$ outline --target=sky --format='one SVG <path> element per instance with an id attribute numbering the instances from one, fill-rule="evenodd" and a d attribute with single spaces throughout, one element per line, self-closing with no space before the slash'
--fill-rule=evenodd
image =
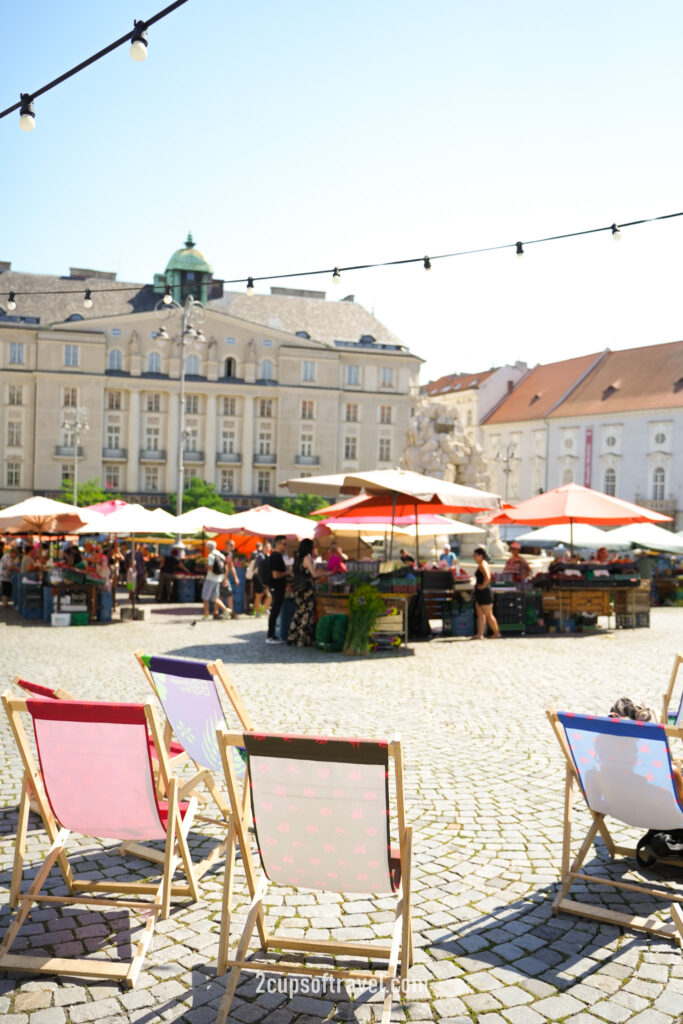
<path id="1" fill-rule="evenodd" d="M 64 274 L 73 266 L 115 271 L 120 280 L 150 282 L 190 231 L 219 278 L 242 278 L 471 250 L 683 211 L 681 122 L 683 5 L 672 0 L 391 0 L 228 2 L 224 0 L 191 0 L 150 29 L 147 61 L 135 63 L 126 45 L 36 100 L 36 130 L 22 133 L 16 113 L 0 120 L 0 180 L 5 201 L 0 232 L 0 257 L 19 271 Z M 626 229 L 616 244 L 609 233 L 527 247 L 521 260 L 512 249 L 435 261 L 430 272 L 416 265 L 346 273 L 336 287 L 328 274 L 277 283 L 326 291 L 329 299 L 353 294 L 425 361 L 421 381 L 521 360 L 531 365 L 591 352 L 656 344 L 682 338 L 680 292 L 683 217 Z M 2 9 L 5 43 L 0 71 L 0 110 L 39 88 L 164 7 L 164 0 L 126 0 L 96 5 L 89 0 L 25 0 Z"/>

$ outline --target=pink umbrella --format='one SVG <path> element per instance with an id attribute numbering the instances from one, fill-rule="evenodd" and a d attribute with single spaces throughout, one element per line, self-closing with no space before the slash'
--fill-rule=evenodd
<path id="1" fill-rule="evenodd" d="M 106 516 L 126 506 L 128 503 L 120 499 L 111 499 L 93 504 L 85 507 L 89 510 L 94 511 Z"/>
<path id="2" fill-rule="evenodd" d="M 216 532 L 231 533 L 263 537 L 286 536 L 294 536 L 300 538 L 313 538 L 316 523 L 311 520 L 265 504 L 228 517 L 221 517 L 221 525 L 215 525 Z M 210 531 L 214 530 L 211 519 L 207 514 L 205 528 Z"/>

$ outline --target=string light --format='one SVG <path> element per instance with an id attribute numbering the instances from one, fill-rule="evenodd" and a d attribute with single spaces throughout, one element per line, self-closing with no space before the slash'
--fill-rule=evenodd
<path id="1" fill-rule="evenodd" d="M 622 237 L 619 227 L 615 222 L 611 226 L 612 237 L 614 241 L 620 241 Z"/>
<path id="2" fill-rule="evenodd" d="M 517 241 L 516 246 L 516 253 L 517 257 L 523 257 L 524 255 L 524 251 L 523 246 L 521 241 Z"/>
<path id="3" fill-rule="evenodd" d="M 130 51 L 133 59 L 140 61 L 145 59 L 147 45 L 146 30 L 152 25 L 189 1 L 187 0 L 175 0 L 164 9 L 145 21 L 135 21 L 133 31 L 128 31 L 121 37 L 39 89 L 31 93 L 21 93 L 20 101 L 0 112 L 0 119 L 17 110 L 20 112 L 20 127 L 25 131 L 32 131 L 35 126 L 35 115 L 32 102 L 39 96 L 55 87 L 126 43 L 131 43 Z"/>
<path id="4" fill-rule="evenodd" d="M 425 256 L 424 258 L 423 265 L 425 270 L 428 271 L 432 269 L 432 265 L 429 256 Z"/>
<path id="5" fill-rule="evenodd" d="M 131 58 L 137 62 L 141 62 L 145 60 L 147 56 L 148 39 L 146 30 L 147 26 L 144 21 L 134 20 L 134 29 L 131 36 L 131 41 L 130 54 Z"/>
<path id="6" fill-rule="evenodd" d="M 251 276 L 247 278 L 246 292 L 249 296 L 253 295 L 254 291 L 254 280 Z"/>
<path id="7" fill-rule="evenodd" d="M 91 309 L 93 305 L 93 302 L 90 289 L 86 289 L 84 298 L 83 303 L 84 308 Z"/>
<path id="8" fill-rule="evenodd" d="M 165 305 L 169 305 L 173 302 L 173 298 L 170 286 L 166 284 L 164 295 L 162 300 Z"/>
<path id="9" fill-rule="evenodd" d="M 334 285 L 338 285 L 340 283 L 341 277 L 340 271 L 338 267 L 335 267 L 333 271 L 332 277 L 332 281 Z"/>
<path id="10" fill-rule="evenodd" d="M 11 311 L 16 310 L 15 292 L 10 290 L 7 304 L 7 308 Z"/>
<path id="11" fill-rule="evenodd" d="M 162 325 L 157 333 L 157 339 L 162 342 L 169 341 L 169 336 L 166 330 L 165 326 Z"/>
<path id="12" fill-rule="evenodd" d="M 20 115 L 19 124 L 21 129 L 26 132 L 32 132 L 35 127 L 35 113 L 31 96 L 25 92 L 20 95 Z"/>

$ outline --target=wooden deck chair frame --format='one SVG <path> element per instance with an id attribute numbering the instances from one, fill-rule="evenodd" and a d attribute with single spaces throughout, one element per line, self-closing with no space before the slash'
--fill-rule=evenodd
<path id="1" fill-rule="evenodd" d="M 680 907 L 683 897 L 664 888 L 616 880 L 582 872 L 582 866 L 596 838 L 600 835 L 611 857 L 635 858 L 637 849 L 616 843 L 607 826 L 605 814 L 593 811 L 584 799 L 584 805 L 591 817 L 591 824 L 575 858 L 571 859 L 571 841 L 574 783 L 583 797 L 583 792 L 570 747 L 556 709 L 548 708 L 546 713 L 566 760 L 560 887 L 552 905 L 553 916 L 562 911 L 598 921 L 661 936 L 673 941 L 680 947 L 683 943 L 683 914 Z M 661 900 L 669 901 L 672 923 L 665 924 L 655 916 L 645 917 L 613 911 L 604 906 L 587 903 L 569 898 L 570 890 L 575 881 L 598 884 L 633 892 L 639 892 Z M 683 727 L 662 726 L 668 742 L 671 738 L 683 739 Z M 667 858 L 666 865 L 683 866 L 683 861 Z"/>
<path id="2" fill-rule="evenodd" d="M 208 856 L 195 866 L 195 876 L 200 880 L 215 862 L 229 850 L 231 859 L 235 857 L 235 837 L 229 805 L 217 784 L 211 769 L 202 766 L 186 752 L 184 756 L 184 761 L 191 761 L 197 771 L 190 779 L 182 783 L 178 799 L 183 800 L 192 794 L 201 799 L 202 795 L 198 790 L 203 786 L 213 800 L 221 816 L 220 823 L 200 813 L 195 816 L 197 820 L 228 826 L 227 837 L 212 849 Z M 254 728 L 248 712 L 230 678 L 222 660 L 216 659 L 209 662 L 197 662 L 211 674 L 220 698 L 221 689 L 231 704 L 243 728 L 248 731 Z M 161 852 L 137 843 L 124 843 L 120 850 L 153 861 L 161 861 Z M 153 674 L 148 665 L 142 650 L 138 648 L 134 655 L 156 697 L 160 700 Z M 165 716 L 164 731 L 164 742 L 169 749 L 173 734 L 173 726 Z M 245 783 L 242 806 L 247 807 L 248 791 Z"/>
<path id="3" fill-rule="evenodd" d="M 186 837 L 196 809 L 196 801 L 190 801 L 183 817 L 179 806 L 177 778 L 170 773 L 153 707 L 144 704 L 144 715 L 159 752 L 159 767 L 169 798 L 162 880 L 158 882 L 101 881 L 75 875 L 68 858 L 66 847 L 71 831 L 58 825 L 47 795 L 41 771 L 34 756 L 20 715 L 30 712 L 26 699 L 14 697 L 8 689 L 2 695 L 2 701 L 23 763 L 24 779 L 15 847 L 9 903 L 17 912 L 0 945 L 0 970 L 106 979 L 118 981 L 132 988 L 135 984 L 151 942 L 157 920 L 169 917 L 171 898 L 182 897 L 197 901 L 198 892 Z M 131 963 L 117 963 L 110 960 L 84 959 L 14 954 L 10 951 L 20 929 L 34 904 L 41 902 L 130 909 L 148 915 L 142 937 L 137 943 Z M 51 844 L 45 859 L 29 889 L 23 893 L 22 885 L 26 851 L 26 834 L 29 810 L 29 791 L 33 792 Z M 51 896 L 40 892 L 55 862 L 60 869 L 70 896 Z M 174 874 L 182 862 L 186 882 L 173 882 Z M 151 900 L 116 898 L 121 896 L 152 897 Z"/>
<path id="4" fill-rule="evenodd" d="M 227 861 L 226 868 L 218 952 L 217 975 L 231 969 L 217 1019 L 218 1024 L 225 1024 L 242 970 L 333 977 L 355 981 L 373 981 L 385 987 L 381 1024 L 388 1024 L 399 971 L 401 981 L 406 982 L 409 968 L 414 963 L 410 898 L 411 884 L 412 828 L 405 825 L 401 744 L 399 738 L 388 742 L 389 761 L 393 760 L 396 786 L 396 805 L 401 867 L 400 884 L 395 894 L 397 899 L 391 944 L 385 946 L 371 942 L 360 942 L 299 939 L 269 932 L 266 923 L 263 902 L 270 883 L 264 871 L 259 879 L 247 834 L 247 825 L 232 760 L 229 755 L 231 746 L 245 747 L 244 734 L 219 730 L 218 737 L 235 823 L 237 838 L 242 850 L 245 873 L 251 899 L 246 922 L 233 959 L 228 956 L 232 893 L 232 878 Z M 278 962 L 267 960 L 246 959 L 255 927 L 258 932 L 261 950 L 266 953 L 278 950 L 299 953 L 302 957 L 319 955 L 388 960 L 385 971 L 310 966 L 304 963 Z"/>
<path id="5" fill-rule="evenodd" d="M 677 652 L 674 657 L 674 661 L 667 689 L 663 696 L 661 722 L 666 725 L 670 724 L 669 719 L 669 708 L 672 700 L 678 672 L 680 667 L 683 662 L 683 653 Z M 680 700 L 683 706 L 683 693 Z M 679 706 L 679 715 L 681 710 Z"/>

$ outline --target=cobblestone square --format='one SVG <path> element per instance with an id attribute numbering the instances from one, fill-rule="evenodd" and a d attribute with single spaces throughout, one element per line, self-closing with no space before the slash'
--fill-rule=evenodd
<path id="1" fill-rule="evenodd" d="M 20 623 L 12 612 L 0 619 L 0 658 L 4 689 L 15 675 L 68 690 L 82 699 L 149 700 L 150 691 L 131 653 L 136 649 L 206 659 L 222 657 L 255 722 L 266 729 L 380 737 L 400 733 L 404 744 L 406 814 L 414 830 L 413 903 L 416 964 L 411 973 L 411 988 L 392 1019 L 492 1024 L 545 1024 L 549 1021 L 669 1024 L 683 1014 L 683 959 L 673 943 L 549 911 L 559 872 L 564 771 L 559 749 L 544 714 L 546 706 L 604 714 L 619 695 L 642 696 L 658 714 L 674 654 L 681 642 L 682 610 L 662 608 L 652 611 L 652 628 L 579 636 L 530 637 L 473 643 L 449 637 L 410 646 L 408 651 L 357 658 L 265 645 L 264 621 L 196 622 L 190 616 L 148 613 L 147 621 L 59 629 Z M 61 1024 L 184 1021 L 193 1024 L 213 1023 L 226 979 L 215 976 L 222 881 L 221 861 L 200 883 L 202 898 L 197 904 L 172 903 L 171 919 L 160 923 L 136 988 L 26 975 L 0 975 L 0 1017 L 8 1024 Z M 229 1019 L 244 1022 L 372 1021 L 380 1016 L 381 1000 L 376 992 L 293 992 L 244 974 Z M 301 894 L 274 887 L 267 896 L 269 920 L 296 935 L 326 938 L 385 936 L 389 928 L 388 900 Z M 60 911 L 46 903 L 32 912 L 16 948 L 67 955 L 108 952 L 124 957 L 135 940 L 126 911 L 113 910 L 105 915 L 77 906 Z M 21 772 L 18 757 L 4 715 L 0 725 L 2 759 L 0 823 L 0 934 L 11 917 L 7 904 Z M 581 899 L 599 899 L 611 907 L 661 913 L 667 910 L 631 893 L 583 884 L 575 888 Z M 78 847 L 78 858 L 121 875 L 129 867 L 119 856 L 91 846 Z M 32 815 L 29 829 L 28 878 L 46 848 L 45 833 Z M 235 938 L 244 919 L 248 892 L 238 863 L 232 933 Z M 196 860 L 214 843 L 208 831 L 192 833 L 191 848 Z M 585 835 L 588 815 L 577 803 L 575 837 Z M 585 862 L 588 873 L 608 859 L 600 849 Z M 675 871 L 663 869 L 648 876 L 676 885 Z"/>

